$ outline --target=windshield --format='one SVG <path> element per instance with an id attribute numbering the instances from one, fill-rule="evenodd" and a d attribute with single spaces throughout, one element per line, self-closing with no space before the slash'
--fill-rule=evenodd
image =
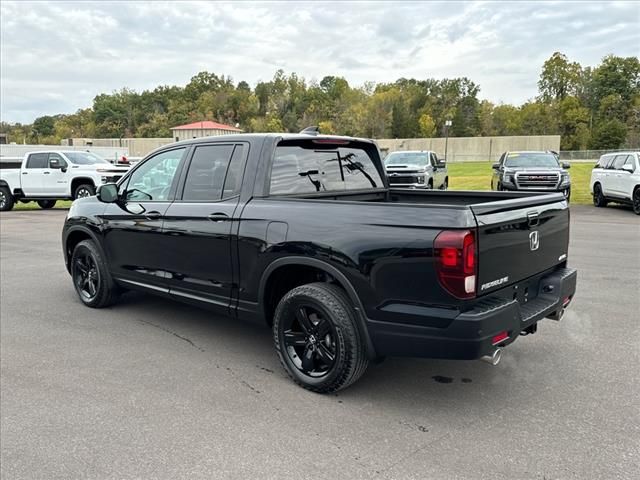
<path id="1" fill-rule="evenodd" d="M 509 153 L 505 161 L 505 166 L 513 168 L 546 167 L 559 167 L 558 161 L 555 155 L 543 152 L 535 153 L 537 152 L 530 153 Z"/>
<path id="2" fill-rule="evenodd" d="M 65 156 L 73 163 L 79 165 L 107 164 L 109 164 L 109 162 L 94 154 L 90 152 L 64 152 Z"/>
<path id="3" fill-rule="evenodd" d="M 429 164 L 429 156 L 427 153 L 417 152 L 394 152 L 389 154 L 386 158 L 384 162 L 386 166 L 393 165 L 405 165 L 409 164 L 416 165 L 421 165 L 423 166 Z"/>

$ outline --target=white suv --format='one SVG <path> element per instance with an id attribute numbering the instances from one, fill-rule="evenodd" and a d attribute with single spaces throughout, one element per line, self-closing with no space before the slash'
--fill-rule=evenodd
<path id="1" fill-rule="evenodd" d="M 631 204 L 635 213 L 640 215 L 640 152 L 617 152 L 601 156 L 591 173 L 590 190 L 593 196 L 593 202 L 596 207 L 605 207 L 608 202 L 614 202 Z"/>

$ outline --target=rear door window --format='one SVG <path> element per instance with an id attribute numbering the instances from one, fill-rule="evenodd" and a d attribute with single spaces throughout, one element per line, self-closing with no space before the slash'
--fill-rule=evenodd
<path id="1" fill-rule="evenodd" d="M 616 169 L 621 169 L 624 164 L 626 163 L 627 159 L 630 156 L 626 155 L 616 155 L 615 159 L 611 168 Z"/>
<path id="2" fill-rule="evenodd" d="M 26 168 L 30 169 L 35 168 L 47 168 L 48 164 L 48 153 L 35 153 L 30 155 L 29 155 L 26 166 Z"/>
<path id="3" fill-rule="evenodd" d="M 320 140 L 286 141 L 279 144 L 276 149 L 271 173 L 270 194 L 294 194 L 352 190 L 378 188 L 385 188 L 372 157 L 378 156 L 376 146 L 355 142 L 325 143 L 330 141 L 322 139 Z"/>
<path id="4" fill-rule="evenodd" d="M 206 145 L 196 147 L 187 174 L 184 187 L 182 199 L 184 201 L 204 202 L 221 200 L 223 196 L 223 192 L 230 162 L 234 148 L 232 144 L 224 145 Z"/>

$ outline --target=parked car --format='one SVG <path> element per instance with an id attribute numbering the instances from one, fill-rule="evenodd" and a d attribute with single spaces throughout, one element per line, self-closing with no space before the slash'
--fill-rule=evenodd
<path id="1" fill-rule="evenodd" d="M 493 173 L 491 183 L 492 190 L 503 191 L 521 191 L 562 192 L 569 202 L 571 192 L 571 180 L 568 171 L 570 164 L 559 162 L 557 153 L 549 151 L 515 151 L 503 153 L 497 163 L 493 164 Z"/>
<path id="2" fill-rule="evenodd" d="M 591 173 L 590 189 L 595 207 L 606 207 L 609 202 L 614 202 L 632 205 L 634 213 L 640 216 L 640 152 L 619 152 L 602 155 Z"/>
<path id="3" fill-rule="evenodd" d="M 46 151 L 31 152 L 24 155 L 20 168 L 0 169 L 0 211 L 11 210 L 16 201 L 36 201 L 41 208 L 46 209 L 53 207 L 58 199 L 74 199 L 95 194 L 96 187 L 102 184 L 117 181 L 128 171 L 129 167 L 118 167 L 90 152 L 76 151 L 52 150 Z"/>
<path id="4" fill-rule="evenodd" d="M 386 171 L 390 184 L 394 187 L 432 189 L 437 188 L 443 190 L 448 189 L 448 174 L 446 163 L 439 160 L 435 152 L 427 151 L 398 151 L 389 153 L 384 162 Z"/>
<path id="5" fill-rule="evenodd" d="M 496 365 L 504 348 L 522 335 L 533 334 L 542 318 L 560 319 L 575 294 L 577 271 L 568 267 L 569 211 L 564 197 L 558 193 L 464 192 L 395 189 L 388 184 L 375 142 L 358 138 L 303 134 L 241 134 L 188 140 L 165 146 L 151 153 L 118 182 L 99 186 L 96 196 L 75 200 L 66 216 L 62 238 L 64 258 L 78 296 L 87 307 L 102 308 L 114 302 L 122 289 L 140 290 L 207 307 L 220 314 L 260 322 L 272 327 L 274 347 L 285 370 L 296 383 L 315 392 L 332 392 L 348 386 L 362 375 L 370 361 L 389 355 L 457 359 L 484 359 Z"/>

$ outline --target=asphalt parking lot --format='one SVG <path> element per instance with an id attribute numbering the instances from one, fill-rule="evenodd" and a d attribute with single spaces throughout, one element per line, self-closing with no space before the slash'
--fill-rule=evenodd
<path id="1" fill-rule="evenodd" d="M 561 322 L 543 321 L 536 336 L 523 337 L 506 349 L 502 363 L 496 367 L 480 362 L 391 359 L 372 367 L 359 382 L 337 395 L 321 396 L 295 386 L 280 367 L 267 329 L 212 317 L 208 311 L 141 294 L 126 294 L 118 305 L 106 310 L 90 310 L 79 303 L 61 259 L 60 233 L 65 211 L 6 212 L 0 215 L 1 292 L 0 299 L 0 411 L 1 475 L 2 479 L 79 478 L 331 478 L 543 479 L 637 478 L 640 465 L 640 219 L 626 208 L 572 207 L 570 264 L 579 269 L 578 293 L 569 312 Z"/>

